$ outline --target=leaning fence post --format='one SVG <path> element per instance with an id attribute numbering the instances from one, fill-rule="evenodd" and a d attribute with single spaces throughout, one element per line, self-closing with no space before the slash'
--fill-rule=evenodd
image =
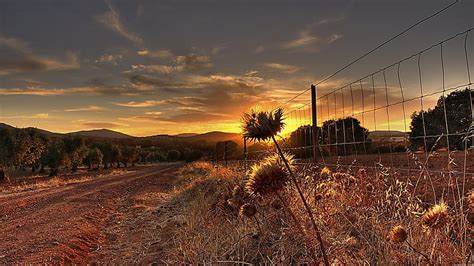
<path id="1" fill-rule="evenodd" d="M 317 96 L 316 87 L 315 85 L 311 85 L 311 96 L 312 116 L 312 127 L 313 157 L 313 162 L 316 164 L 318 161 L 318 140 L 317 119 L 317 113 L 316 102 Z"/>

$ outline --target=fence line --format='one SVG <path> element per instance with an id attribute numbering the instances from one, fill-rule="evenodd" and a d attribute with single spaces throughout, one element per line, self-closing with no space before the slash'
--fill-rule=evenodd
<path id="1" fill-rule="evenodd" d="M 474 107 L 470 65 L 473 55 L 469 48 L 472 42 L 470 33 L 474 28 L 469 28 L 415 53 L 346 84 L 332 89 L 324 87 L 317 88 L 321 95 L 309 95 L 310 89 L 306 90 L 284 103 L 286 114 L 286 125 L 281 142 L 284 150 L 291 151 L 300 162 L 307 164 L 317 160 L 318 165 L 346 167 L 373 167 L 377 165 L 386 165 L 395 170 L 413 173 L 420 170 L 420 163 L 428 166 L 427 173 L 450 174 L 465 174 L 474 175 L 474 156 L 468 148 L 474 145 L 474 113 Z M 260 155 L 268 152 L 269 148 L 259 148 L 247 143 L 246 157 L 249 161 L 258 159 Z M 313 118 L 312 108 L 315 108 L 316 117 Z M 411 112 L 411 117 L 406 116 Z"/>

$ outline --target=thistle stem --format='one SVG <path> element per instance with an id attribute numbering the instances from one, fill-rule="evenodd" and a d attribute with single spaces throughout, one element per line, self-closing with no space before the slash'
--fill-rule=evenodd
<path id="1" fill-rule="evenodd" d="M 298 230 L 302 236 L 306 241 L 311 254 L 311 255 L 315 261 L 315 265 L 317 265 L 316 258 L 317 258 L 314 250 L 312 246 L 310 241 L 304 232 L 303 228 L 300 223 L 296 216 L 290 208 L 287 203 L 277 191 L 276 194 L 279 199 L 282 203 L 284 207 L 288 212 L 294 221 Z"/>
<path id="2" fill-rule="evenodd" d="M 407 240 L 406 242 L 407 244 L 412 250 L 413 251 L 418 254 L 422 256 L 427 260 L 430 265 L 431 263 L 431 261 L 429 257 L 425 254 L 419 251 L 411 245 L 409 241 Z"/>
<path id="3" fill-rule="evenodd" d="M 324 245 L 319 229 L 316 224 L 313 213 L 312 212 L 305 198 L 303 193 L 289 164 L 285 158 L 283 153 L 281 149 L 274 136 L 272 134 L 272 138 L 280 156 L 282 159 L 286 167 L 290 174 L 293 183 L 294 183 L 300 197 L 307 213 L 310 218 L 312 224 L 317 237 L 318 241 L 320 244 L 320 248 L 323 255 L 324 262 L 326 266 L 330 266 L 329 261 L 327 256 L 326 253 Z"/>

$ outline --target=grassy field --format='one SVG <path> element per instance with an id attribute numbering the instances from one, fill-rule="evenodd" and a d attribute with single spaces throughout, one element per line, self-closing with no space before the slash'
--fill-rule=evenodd
<path id="1" fill-rule="evenodd" d="M 464 180 L 458 176 L 456 180 L 440 179 L 434 180 L 437 197 L 429 196 L 431 185 L 427 177 L 403 176 L 387 168 L 379 168 L 377 174 L 362 168 L 345 170 L 311 167 L 296 167 L 298 182 L 309 205 L 315 216 L 330 262 L 336 264 L 451 264 L 472 262 L 471 254 L 473 231 L 473 194 L 467 193 L 472 187 L 472 180 Z M 183 213 L 185 222 L 176 232 L 173 248 L 168 251 L 169 263 L 232 262 L 267 264 L 322 263 L 323 259 L 318 242 L 311 228 L 311 224 L 293 185 L 288 185 L 280 192 L 263 196 L 249 194 L 246 188 L 247 176 L 241 171 L 231 168 L 215 167 L 208 162 L 190 164 L 180 170 L 178 186 L 188 200 Z"/>

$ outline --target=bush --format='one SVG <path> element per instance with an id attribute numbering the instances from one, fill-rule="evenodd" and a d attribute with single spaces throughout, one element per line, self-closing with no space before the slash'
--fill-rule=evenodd
<path id="1" fill-rule="evenodd" d="M 166 157 L 167 161 L 176 161 L 180 159 L 181 153 L 177 150 L 169 150 L 167 153 Z"/>
<path id="2" fill-rule="evenodd" d="M 185 151 L 185 161 L 187 162 L 191 162 L 196 161 L 202 158 L 203 154 L 202 152 L 198 150 L 189 149 Z"/>

